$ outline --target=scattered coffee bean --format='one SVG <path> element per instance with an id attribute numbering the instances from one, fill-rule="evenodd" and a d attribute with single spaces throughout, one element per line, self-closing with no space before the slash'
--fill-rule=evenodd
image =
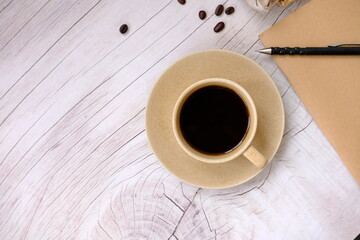
<path id="1" fill-rule="evenodd" d="M 220 4 L 221 5 L 218 5 L 215 11 L 215 15 L 219 16 L 223 13 L 224 7 L 224 6 Z"/>
<path id="2" fill-rule="evenodd" d="M 225 26 L 224 22 L 219 22 L 214 28 L 214 30 L 216 33 L 222 31 L 223 30 Z"/>
<path id="3" fill-rule="evenodd" d="M 202 20 L 206 18 L 206 12 L 202 10 L 199 12 L 199 18 Z"/>
<path id="4" fill-rule="evenodd" d="M 120 30 L 119 28 L 120 33 L 125 34 L 128 30 L 128 26 L 126 24 L 122 24 L 124 25 L 121 25 Z"/>
<path id="5" fill-rule="evenodd" d="M 182 5 L 186 4 L 186 0 L 178 0 L 178 2 Z"/>
<path id="6" fill-rule="evenodd" d="M 225 11 L 226 14 L 229 15 L 233 13 L 234 13 L 235 10 L 234 7 L 228 7 Z"/>

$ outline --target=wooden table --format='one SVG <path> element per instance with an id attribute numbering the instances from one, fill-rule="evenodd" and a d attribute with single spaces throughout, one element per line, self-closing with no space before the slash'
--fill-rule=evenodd
<path id="1" fill-rule="evenodd" d="M 41 0 L 25 1 L 1 0 L 0 5 L 0 230 L 0 239 L 263 239 L 352 239 L 360 232 L 360 194 L 359 187 L 341 161 L 270 56 L 259 55 L 255 50 L 263 47 L 258 38 L 259 34 L 305 3 L 296 2 L 286 8 L 273 7 L 269 13 L 256 13 L 243 0 L 226 0 L 226 6 L 233 6 L 237 9 L 234 15 L 217 17 L 212 13 L 219 1 L 189 1 L 184 7 L 174 0 L 147 1 L 74 0 L 61 1 Z M 202 189 L 183 183 L 165 169 L 155 157 L 148 143 L 144 125 L 147 99 L 159 75 L 175 61 L 188 54 L 205 49 L 225 49 L 243 54 L 259 63 L 272 77 L 278 87 L 285 106 L 286 124 L 283 142 L 274 160 L 264 171 L 251 181 L 233 188 L 221 190 Z M 221 18 L 227 27 L 217 35 L 212 29 Z M 129 32 L 123 36 L 118 29 L 122 23 L 129 23 Z M 208 17 L 203 22 L 197 17 L 200 9 L 208 11 Z"/>

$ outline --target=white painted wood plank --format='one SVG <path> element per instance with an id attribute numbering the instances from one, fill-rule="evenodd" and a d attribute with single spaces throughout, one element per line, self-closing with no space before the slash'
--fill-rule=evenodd
<path id="1" fill-rule="evenodd" d="M 257 13 L 240 0 L 229 0 L 225 3 L 236 8 L 235 15 L 217 17 L 211 14 L 219 2 L 190 1 L 183 7 L 175 1 L 167 0 L 155 2 L 142 0 L 122 1 L 35 1 L 25 10 L 18 4 L 27 1 L 1 2 L 0 26 L 9 26 L 8 30 L 0 32 L 0 46 L 4 46 L 0 53 L 0 239 L 130 239 L 350 239 L 356 236 L 360 219 L 359 188 L 300 101 L 284 76 L 270 57 L 257 54 L 254 50 L 262 47 L 257 35 L 305 3 L 296 2 L 284 9 L 275 7 L 267 14 Z M 181 182 L 164 169 L 153 154 L 148 144 L 144 127 L 146 101 L 156 80 L 167 67 L 181 57 L 196 51 L 211 48 L 230 50 L 244 54 L 257 62 L 272 76 L 282 95 L 287 118 L 283 142 L 272 164 L 250 182 L 230 189 L 220 190 L 199 189 Z M 213 33 L 213 28 L 220 19 L 226 23 L 226 29 L 218 34 Z M 129 23 L 129 32 L 125 35 L 119 34 L 118 29 L 123 22 Z M 208 11 L 208 19 L 200 21 L 197 14 L 200 9 Z M 23 18 L 15 18 L 21 13 Z"/>

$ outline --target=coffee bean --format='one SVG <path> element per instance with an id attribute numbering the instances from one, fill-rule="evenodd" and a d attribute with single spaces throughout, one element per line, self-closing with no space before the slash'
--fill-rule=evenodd
<path id="1" fill-rule="evenodd" d="M 223 30 L 225 26 L 224 22 L 219 22 L 214 28 L 214 30 L 216 33 L 222 31 Z"/>
<path id="2" fill-rule="evenodd" d="M 234 7 L 228 7 L 225 11 L 226 14 L 229 15 L 233 13 L 234 13 L 235 10 Z"/>
<path id="3" fill-rule="evenodd" d="M 202 10 L 202 11 L 199 12 L 199 18 L 202 20 L 206 18 L 206 12 Z"/>
<path id="4" fill-rule="evenodd" d="M 215 11 L 215 15 L 219 16 L 223 13 L 224 7 L 224 6 L 220 4 L 221 5 L 218 5 Z"/>
<path id="5" fill-rule="evenodd" d="M 121 25 L 120 30 L 119 28 L 120 33 L 125 34 L 128 30 L 128 26 L 126 24 L 122 24 L 124 25 Z"/>
<path id="6" fill-rule="evenodd" d="M 186 4 L 186 0 L 178 0 L 178 2 L 182 5 Z"/>

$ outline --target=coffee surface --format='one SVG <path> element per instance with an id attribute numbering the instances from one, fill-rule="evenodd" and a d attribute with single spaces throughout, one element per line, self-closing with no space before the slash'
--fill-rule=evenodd
<path id="1" fill-rule="evenodd" d="M 209 86 L 200 89 L 191 94 L 186 100 L 180 112 L 180 127 L 182 134 L 187 142 L 195 149 L 203 153 L 213 155 L 217 155 L 229 152 L 239 145 L 246 134 L 249 124 L 249 117 L 247 108 L 240 96 L 230 89 L 219 86 Z"/>

